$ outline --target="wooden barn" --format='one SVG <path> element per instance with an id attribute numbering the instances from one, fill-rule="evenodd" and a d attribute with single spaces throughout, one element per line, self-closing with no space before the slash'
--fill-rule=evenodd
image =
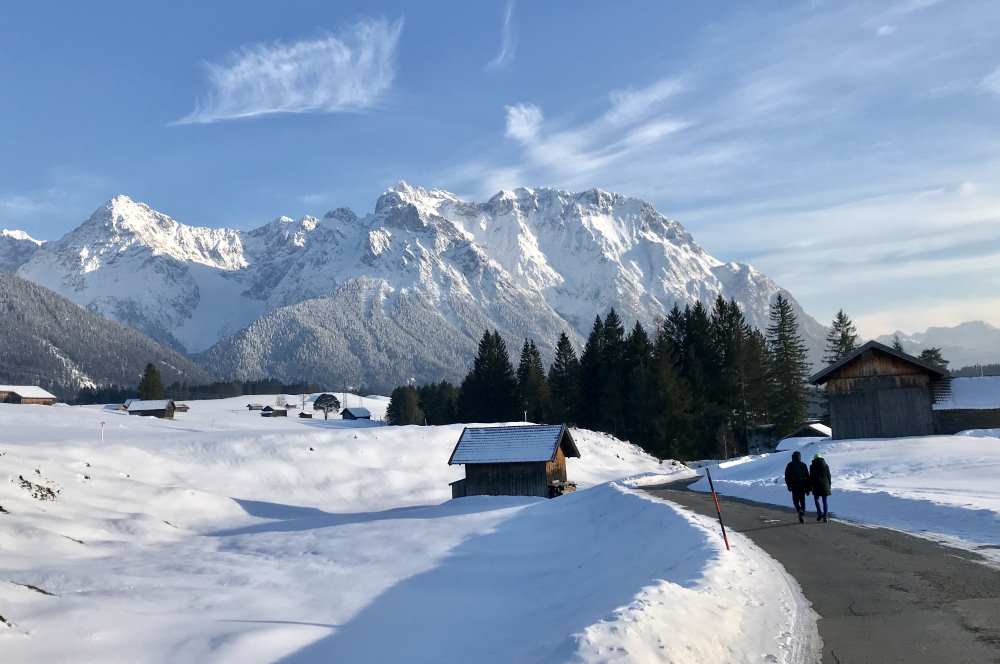
<path id="1" fill-rule="evenodd" d="M 815 385 L 825 385 L 829 402 L 830 422 L 834 439 L 879 438 L 929 435 L 935 433 L 932 407 L 936 396 L 948 386 L 946 371 L 936 366 L 877 342 L 871 341 L 814 375 L 810 381 Z"/>
<path id="2" fill-rule="evenodd" d="M 287 410 L 284 408 L 277 408 L 270 406 L 266 406 L 261 409 L 261 417 L 287 417 Z"/>
<path id="3" fill-rule="evenodd" d="M 0 403 L 6 403 L 28 405 L 54 405 L 58 400 L 56 396 L 37 386 L 13 385 L 0 385 Z"/>
<path id="4" fill-rule="evenodd" d="M 466 465 L 466 477 L 451 484 L 453 498 L 477 495 L 503 495 L 534 496 L 550 498 L 575 490 L 575 485 L 567 480 L 566 457 L 580 458 L 580 454 L 567 428 L 562 425 L 531 425 L 499 427 L 465 427 L 448 462 L 449 465 Z"/>
<path id="5" fill-rule="evenodd" d="M 367 408 L 359 407 L 353 407 L 351 408 L 344 408 L 341 413 L 342 419 L 349 420 L 371 420 L 371 413 Z"/>
<path id="6" fill-rule="evenodd" d="M 129 415 L 153 417 L 164 419 L 173 419 L 176 408 L 174 401 L 169 399 L 157 400 L 140 400 L 136 399 L 129 401 L 126 409 Z"/>

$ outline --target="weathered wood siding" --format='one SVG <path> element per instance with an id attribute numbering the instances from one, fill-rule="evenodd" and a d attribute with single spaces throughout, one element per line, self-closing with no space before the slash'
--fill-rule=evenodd
<path id="1" fill-rule="evenodd" d="M 560 445 L 555 460 L 546 463 L 545 468 L 547 481 L 547 485 L 556 481 L 567 482 L 566 457 Z"/>
<path id="2" fill-rule="evenodd" d="M 523 463 L 466 464 L 466 480 L 465 487 L 466 495 L 507 495 L 548 497 L 547 464 L 543 462 Z"/>
<path id="3" fill-rule="evenodd" d="M 970 429 L 987 429 L 1000 428 L 1000 409 L 953 409 L 933 411 L 934 430 L 938 434 L 949 435 Z"/>

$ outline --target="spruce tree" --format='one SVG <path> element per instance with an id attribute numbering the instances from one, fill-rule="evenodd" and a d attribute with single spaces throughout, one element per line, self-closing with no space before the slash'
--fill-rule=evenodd
<path id="1" fill-rule="evenodd" d="M 947 369 L 949 362 L 943 358 L 941 347 L 931 347 L 921 351 L 919 358 L 924 361 L 945 371 L 947 371 Z"/>
<path id="2" fill-rule="evenodd" d="M 640 443 L 648 438 L 647 420 L 644 414 L 649 411 L 647 402 L 650 397 L 652 366 L 652 345 L 648 335 L 641 323 L 637 321 L 625 341 L 623 363 L 623 397 L 624 405 L 623 434 L 628 440 Z"/>
<path id="3" fill-rule="evenodd" d="M 602 361 L 604 337 L 603 321 L 597 316 L 580 358 L 578 399 L 577 404 L 576 421 L 582 428 L 598 429 L 599 413 L 602 406 Z"/>
<path id="4" fill-rule="evenodd" d="M 600 356 L 601 398 L 602 409 L 599 414 L 600 429 L 618 436 L 623 436 L 625 417 L 624 377 L 626 372 L 625 361 L 625 334 L 624 325 L 613 307 L 606 316 L 603 327 L 603 342 Z"/>
<path id="5" fill-rule="evenodd" d="M 459 412 L 461 420 L 465 422 L 499 422 L 519 419 L 517 411 L 517 382 L 505 343 L 498 331 L 485 332 L 479 344 L 478 352 L 473 364 L 473 368 L 463 381 L 459 399 Z"/>
<path id="6" fill-rule="evenodd" d="M 690 397 L 687 385 L 676 369 L 676 358 L 679 354 L 674 337 L 675 328 L 665 320 L 659 328 L 653 345 L 649 378 L 649 394 L 640 415 L 646 422 L 646 432 L 642 442 L 644 449 L 660 458 L 688 459 L 697 457 L 692 450 L 690 430 Z"/>
<path id="7" fill-rule="evenodd" d="M 165 393 L 158 369 L 153 363 L 148 363 L 145 368 L 144 372 L 138 387 L 139 398 L 143 400 L 157 400 L 165 398 Z"/>
<path id="8" fill-rule="evenodd" d="M 892 346 L 894 350 L 901 353 L 905 352 L 902 344 L 898 334 L 894 334 Z"/>
<path id="9" fill-rule="evenodd" d="M 425 415 L 420 408 L 417 389 L 412 386 L 401 386 L 394 389 L 390 396 L 390 401 L 386 411 L 386 419 L 389 425 L 405 425 L 424 424 Z"/>
<path id="10" fill-rule="evenodd" d="M 856 349 L 858 336 L 855 325 L 841 308 L 834 318 L 829 332 L 826 338 L 826 346 L 824 360 L 827 364 L 832 364 L 838 361 Z"/>
<path id="11" fill-rule="evenodd" d="M 799 426 L 807 413 L 807 394 L 806 381 L 808 374 L 808 367 L 806 346 L 799 333 L 797 318 L 788 299 L 779 293 L 771 306 L 767 334 L 767 341 L 771 364 L 768 378 L 771 388 L 770 411 L 777 435 L 784 436 Z"/>
<path id="12" fill-rule="evenodd" d="M 518 384 L 518 395 L 522 414 L 526 414 L 528 421 L 539 423 L 547 421 L 549 406 L 549 388 L 539 351 L 533 340 L 526 339 L 522 348 L 517 374 Z"/>
<path id="13" fill-rule="evenodd" d="M 572 344 L 565 333 L 561 333 L 556 346 L 554 361 L 550 367 L 548 377 L 548 381 L 550 393 L 550 421 L 557 424 L 572 423 L 576 421 L 576 408 L 579 392 L 579 381 L 580 365 Z"/>

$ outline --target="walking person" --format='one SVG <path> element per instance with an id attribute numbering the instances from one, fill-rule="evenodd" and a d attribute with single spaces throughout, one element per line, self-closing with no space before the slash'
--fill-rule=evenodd
<path id="1" fill-rule="evenodd" d="M 798 450 L 792 453 L 792 459 L 787 465 L 785 471 L 785 481 L 787 489 L 792 493 L 793 503 L 798 515 L 799 522 L 803 524 L 806 507 L 804 498 L 809 491 L 810 476 L 809 469 L 801 459 L 801 454 Z"/>
<path id="2" fill-rule="evenodd" d="M 817 453 L 812 460 L 809 470 L 810 482 L 810 486 L 813 493 L 816 506 L 817 516 L 817 521 L 828 522 L 828 497 L 831 493 L 832 482 L 829 466 L 821 454 Z M 822 499 L 822 510 L 821 507 L 821 497 Z"/>

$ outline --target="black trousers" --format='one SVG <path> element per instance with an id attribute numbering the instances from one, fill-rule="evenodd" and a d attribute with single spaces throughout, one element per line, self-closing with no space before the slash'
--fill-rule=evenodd
<path id="1" fill-rule="evenodd" d="M 792 489 L 793 504 L 797 512 L 802 513 L 806 512 L 805 489 Z"/>
<path id="2" fill-rule="evenodd" d="M 814 495 L 814 498 L 816 506 L 816 510 L 818 517 L 819 515 L 826 516 L 828 513 L 827 496 Z M 820 508 L 820 504 L 822 498 L 822 511 Z"/>

